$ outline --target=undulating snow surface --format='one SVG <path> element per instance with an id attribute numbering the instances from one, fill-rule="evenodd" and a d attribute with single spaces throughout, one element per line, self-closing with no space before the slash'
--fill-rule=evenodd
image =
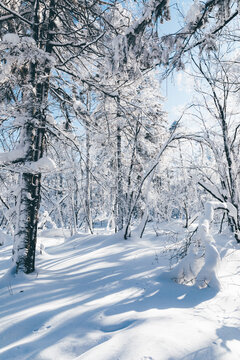
<path id="1" fill-rule="evenodd" d="M 240 353 L 240 249 L 225 236 L 219 236 L 215 239 L 222 258 L 218 274 L 222 289 L 218 292 L 209 287 L 204 289 L 176 284 L 165 275 L 165 271 L 169 270 L 169 252 L 166 252 L 166 239 L 149 232 L 142 240 L 134 238 L 123 240 L 117 235 L 78 235 L 72 238 L 67 238 L 67 231 L 52 230 L 47 232 L 43 232 L 39 238 L 38 250 L 45 248 L 37 258 L 37 271 L 32 276 L 19 275 L 15 277 L 7 271 L 10 265 L 9 259 L 11 248 L 8 238 L 0 249 L 0 327 L 0 360 L 68 360 L 72 359 L 81 360 L 208 360 L 216 359 L 227 360 L 239 360 Z"/>

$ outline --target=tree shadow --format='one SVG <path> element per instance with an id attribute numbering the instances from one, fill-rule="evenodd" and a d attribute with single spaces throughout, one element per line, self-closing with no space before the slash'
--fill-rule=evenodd
<path id="1" fill-rule="evenodd" d="M 227 344 L 227 340 L 228 341 L 236 340 L 240 342 L 240 328 L 225 326 L 225 325 L 215 331 L 218 339 L 211 343 L 209 346 L 201 348 L 186 355 L 178 360 L 210 360 L 217 359 L 220 357 L 225 360 L 225 356 L 229 355 L 228 359 L 234 360 L 238 358 L 239 354 L 233 354 L 232 351 Z M 219 355 L 218 344 L 224 349 L 221 351 L 221 355 Z M 176 358 L 171 358 L 168 360 L 177 360 Z"/>
<path id="2" fill-rule="evenodd" d="M 208 347 L 204 347 L 193 352 L 189 354 L 188 354 L 180 359 L 181 358 L 172 358 L 172 357 L 168 360 L 215 360 L 216 359 L 214 353 L 214 349 L 210 346 Z"/>
<path id="3" fill-rule="evenodd" d="M 126 313 L 130 311 L 143 312 L 152 309 L 187 308 L 195 306 L 216 296 L 216 291 L 210 288 L 202 289 L 177 284 L 162 274 L 162 265 L 154 262 L 155 254 L 154 250 L 148 254 L 137 245 L 129 243 L 118 243 L 115 238 L 107 236 L 91 236 L 79 239 L 75 238 L 48 251 L 53 258 L 38 257 L 38 265 L 41 269 L 38 275 L 13 284 L 12 295 L 5 286 L 0 295 L 0 308 L 2 320 L 10 323 L 0 328 L 0 347 L 6 348 L 0 356 L 1 360 L 18 358 L 20 342 L 26 357 L 24 359 L 33 359 L 39 349 L 43 350 L 69 336 L 69 332 L 73 333 L 76 339 L 86 339 L 85 343 L 81 342 L 76 352 L 80 353 L 94 346 L 87 337 L 91 331 L 97 332 L 98 342 L 106 341 L 109 337 L 108 333 L 128 327 L 135 321 L 125 320 L 103 327 L 97 315 L 102 313 L 104 317 Z"/>
<path id="4" fill-rule="evenodd" d="M 225 325 L 215 331 L 216 332 L 218 336 L 220 340 L 221 338 L 221 344 L 220 344 L 226 351 L 230 352 L 232 350 L 228 347 L 227 342 L 228 341 L 236 340 L 239 341 L 239 346 L 240 344 L 240 328 L 225 326 Z M 240 357 L 240 353 L 239 351 L 239 355 Z"/>
<path id="5" fill-rule="evenodd" d="M 200 289 L 195 286 L 188 286 L 175 283 L 173 280 L 169 279 L 163 274 L 157 277 L 157 282 L 153 285 L 144 290 L 144 294 L 130 303 L 124 303 L 124 301 L 115 306 L 111 309 L 108 309 L 105 313 L 105 315 L 113 315 L 130 311 L 134 311 L 143 312 L 152 309 L 161 309 L 178 308 L 191 308 L 211 299 L 215 297 L 218 291 L 212 288 L 208 288 Z"/>

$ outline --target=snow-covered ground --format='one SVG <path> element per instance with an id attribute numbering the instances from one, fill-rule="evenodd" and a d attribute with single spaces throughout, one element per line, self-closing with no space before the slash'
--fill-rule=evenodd
<path id="1" fill-rule="evenodd" d="M 160 236 L 156 237 L 151 231 L 141 240 L 134 238 L 123 240 L 117 235 L 100 235 L 89 236 L 81 234 L 69 239 L 60 229 L 41 233 L 38 249 L 41 243 L 46 248 L 37 258 L 37 270 L 34 274 L 26 276 L 22 275 L 14 276 L 6 272 L 10 265 L 11 243 L 7 242 L 0 249 L 0 360 L 71 360 L 201 360 L 239 360 L 240 353 L 240 248 L 229 242 L 226 236 L 219 236 L 217 242 L 222 258 L 219 270 L 221 289 L 218 293 L 212 288 L 202 289 L 176 284 L 163 274 L 169 269 L 169 252 L 165 252 L 167 242 Z"/>

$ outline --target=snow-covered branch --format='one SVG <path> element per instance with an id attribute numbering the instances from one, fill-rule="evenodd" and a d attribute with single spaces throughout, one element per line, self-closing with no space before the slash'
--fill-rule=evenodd
<path id="1" fill-rule="evenodd" d="M 31 22 L 27 19 L 22 16 L 22 15 L 15 11 L 9 8 L 1 1 L 0 2 L 0 7 L 2 8 L 9 13 L 13 15 L 13 17 L 16 17 L 25 23 L 31 26 L 32 26 L 32 22 Z M 6 19 L 5 17 L 4 21 L 7 20 L 8 20 L 8 18 Z M 1 17 L 0 20 L 1 22 Z M 3 19 L 2 20 L 3 22 Z"/>

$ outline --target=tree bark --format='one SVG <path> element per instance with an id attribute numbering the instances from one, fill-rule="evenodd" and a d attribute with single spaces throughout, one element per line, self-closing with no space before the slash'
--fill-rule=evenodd
<path id="1" fill-rule="evenodd" d="M 28 84 L 33 91 L 27 90 L 23 97 L 23 101 L 26 105 L 26 121 L 21 135 L 26 151 L 26 156 L 23 163 L 23 169 L 19 179 L 19 185 L 20 189 L 17 201 L 17 222 L 14 237 L 13 258 L 16 268 L 16 272 L 22 271 L 29 274 L 35 270 L 35 253 L 37 237 L 38 216 L 41 198 L 40 194 L 41 190 L 41 173 L 28 170 L 32 162 L 37 162 L 43 155 L 46 146 L 45 142 L 46 124 L 46 110 L 48 101 L 49 83 L 49 78 L 51 70 L 46 60 L 46 66 L 42 68 L 38 63 L 29 63 L 29 77 Z M 51 0 L 49 4 L 49 14 L 46 20 L 46 43 L 45 52 L 51 55 L 52 49 L 51 43 L 52 37 L 51 32 L 54 26 L 55 6 L 55 0 Z M 33 12 L 33 37 L 36 43 L 39 47 L 39 31 L 38 27 L 39 21 L 39 2 L 36 0 Z M 44 80 L 41 79 L 44 74 Z"/>
<path id="2" fill-rule="evenodd" d="M 122 163 L 122 140 L 121 133 L 120 120 L 120 116 L 119 107 L 117 110 L 117 134 L 116 138 L 117 142 L 116 160 L 117 164 L 117 184 L 116 209 L 116 213 L 115 232 L 119 231 L 123 229 L 124 219 L 124 211 L 123 198 L 123 194 Z"/>
<path id="3" fill-rule="evenodd" d="M 90 163 L 90 145 L 91 147 L 90 141 L 89 124 L 86 124 L 86 179 L 85 198 L 85 206 L 87 225 L 89 230 L 92 235 L 93 233 L 93 227 L 92 220 L 91 207 L 90 202 L 91 204 L 91 182 Z"/>

